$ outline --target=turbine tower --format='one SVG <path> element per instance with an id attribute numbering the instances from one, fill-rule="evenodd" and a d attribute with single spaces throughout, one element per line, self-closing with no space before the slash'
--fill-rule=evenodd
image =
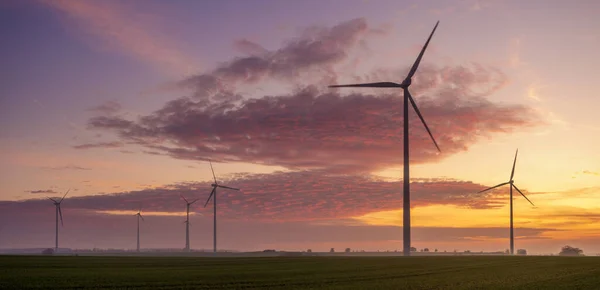
<path id="1" fill-rule="evenodd" d="M 191 205 L 197 201 L 198 201 L 198 199 L 194 200 L 191 202 L 190 202 L 182 195 L 180 195 L 182 199 L 186 202 L 186 221 L 183 222 L 186 224 L 186 234 L 185 251 L 190 251 L 190 247 L 189 230 L 189 217 L 190 205 Z"/>
<path id="2" fill-rule="evenodd" d="M 514 256 L 514 239 L 513 216 L 513 188 L 517 190 L 531 205 L 535 206 L 517 187 L 514 183 L 513 177 L 514 177 L 515 168 L 518 151 L 517 149 L 515 156 L 511 173 L 509 181 L 497 185 L 483 190 L 477 193 L 482 193 L 489 190 L 506 185 L 506 184 L 510 184 L 510 254 Z"/>
<path id="3" fill-rule="evenodd" d="M 404 256 L 410 256 L 411 240 L 410 191 L 409 149 L 409 119 L 408 117 L 409 101 L 423 124 L 438 151 L 441 151 L 416 104 L 409 91 L 409 87 L 412 81 L 412 78 L 416 72 L 427 47 L 440 21 L 438 21 L 405 79 L 400 84 L 392 82 L 384 82 L 357 84 L 341 85 L 331 85 L 330 88 L 343 87 L 359 87 L 382 88 L 399 88 L 403 89 L 404 98 L 403 119 L 403 144 L 404 142 L 403 166 L 403 252 Z"/>
<path id="4" fill-rule="evenodd" d="M 61 204 L 64 199 L 70 190 L 69 188 L 66 193 L 64 195 L 60 200 L 61 201 L 55 201 L 57 200 L 48 197 L 54 204 L 56 208 L 56 216 L 55 235 L 55 254 L 58 250 L 58 234 L 59 224 L 58 226 L 59 216 L 60 216 L 61 227 L 63 224 L 64 226 L 63 221 L 61 208 Z"/>
<path id="5" fill-rule="evenodd" d="M 210 185 L 213 187 L 213 188 L 204 206 L 205 207 L 206 207 L 212 196 L 213 198 L 214 221 L 213 229 L 214 231 L 213 235 L 214 235 L 213 241 L 214 253 L 217 253 L 217 187 L 233 190 L 239 191 L 240 189 L 225 186 L 218 184 L 212 165 L 213 164 L 209 161 L 214 180 L 214 183 Z"/>
<path id="6" fill-rule="evenodd" d="M 141 218 L 143 222 L 145 220 L 141 214 L 141 206 L 139 210 L 134 216 L 137 216 L 137 246 L 136 251 L 139 252 L 140 252 L 140 218 Z"/>

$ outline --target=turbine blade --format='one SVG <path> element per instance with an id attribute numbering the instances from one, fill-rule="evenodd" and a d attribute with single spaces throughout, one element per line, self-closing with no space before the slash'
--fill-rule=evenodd
<path id="1" fill-rule="evenodd" d="M 510 183 L 508 182 L 504 182 L 506 183 L 502 183 L 497 185 L 483 190 L 478 192 L 478 193 L 482 193 L 486 191 L 492 190 L 492 189 L 505 185 Z"/>
<path id="2" fill-rule="evenodd" d="M 417 70 L 423 56 L 433 35 L 439 24 L 438 20 L 430 35 L 422 49 L 419 54 L 415 62 L 411 68 L 406 78 L 406 79 L 410 79 L 413 77 Z"/>
<path id="3" fill-rule="evenodd" d="M 528 201 L 531 205 L 535 207 L 535 206 L 520 190 L 515 186 L 517 185 L 512 184 L 513 187 Z"/>
<path id="4" fill-rule="evenodd" d="M 213 195 L 216 189 L 216 187 L 213 187 L 213 189 L 210 194 L 204 206 L 205 208 Z"/>
<path id="5" fill-rule="evenodd" d="M 57 201 L 52 198 L 48 197 L 48 199 L 54 202 L 55 204 L 56 202 Z"/>
<path id="6" fill-rule="evenodd" d="M 63 220 L 61 207 L 60 204 L 58 206 L 60 219 L 61 221 L 61 226 L 64 226 Z"/>
<path id="7" fill-rule="evenodd" d="M 397 83 L 391 82 L 377 82 L 375 83 L 369 83 L 357 84 L 337 85 L 332 85 L 328 86 L 329 88 L 348 87 L 363 87 L 384 88 L 390 88 L 401 87 L 401 85 Z"/>
<path id="8" fill-rule="evenodd" d="M 518 148 L 516 151 L 514 160 L 512 169 L 510 179 L 508 180 L 513 180 L 513 178 L 515 170 L 516 163 L 518 151 Z"/>
<path id="9" fill-rule="evenodd" d="M 145 221 L 143 216 L 140 214 L 139 217 L 143 220 L 141 221 Z"/>
<path id="10" fill-rule="evenodd" d="M 62 198 L 59 203 L 62 202 L 70 190 L 71 189 L 68 189 L 64 196 Z"/>
<path id="11" fill-rule="evenodd" d="M 209 162 L 213 176 L 215 183 L 216 185 L 217 183 L 216 176 L 214 172 L 213 165 L 212 167 L 212 163 L 209 159 Z"/>
<path id="12" fill-rule="evenodd" d="M 187 203 L 189 203 L 187 199 L 182 195 L 180 193 L 180 197 Z"/>
<path id="13" fill-rule="evenodd" d="M 193 200 L 190 204 L 189 202 L 190 205 L 198 201 L 200 199 L 197 199 Z"/>
<path id="14" fill-rule="evenodd" d="M 235 188 L 234 188 L 226 186 L 218 185 L 218 187 L 224 188 L 228 189 L 235 190 L 239 191 L 241 189 Z"/>
<path id="15" fill-rule="evenodd" d="M 417 106 L 408 89 L 409 88 L 405 88 L 404 91 L 405 95 L 406 93 L 415 111 L 422 122 L 429 135 L 432 140 L 438 151 L 438 152 L 442 152 L 441 151 L 429 128 L 428 127 L 420 111 Z"/>

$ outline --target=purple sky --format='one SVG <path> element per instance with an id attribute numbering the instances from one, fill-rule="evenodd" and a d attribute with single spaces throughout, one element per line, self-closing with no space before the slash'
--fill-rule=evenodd
<path id="1" fill-rule="evenodd" d="M 565 244 L 582 247 L 586 253 L 600 252 L 600 152 L 596 69 L 600 66 L 599 1 L 367 1 L 340 0 L 322 1 L 156 1 L 7 1 L 0 2 L 1 67 L 0 82 L 0 248 L 53 246 L 54 236 L 53 205 L 45 196 L 58 196 L 72 188 L 63 205 L 65 225 L 61 230 L 61 246 L 74 248 L 95 247 L 135 247 L 135 218 L 132 213 L 142 204 L 147 218 L 142 230 L 142 247 L 184 247 L 183 204 L 178 195 L 206 200 L 211 174 L 206 160 L 212 159 L 219 178 L 242 192 L 220 192 L 220 248 L 244 250 L 353 248 L 369 250 L 401 249 L 402 102 L 397 90 L 330 90 L 326 85 L 359 81 L 401 81 L 437 20 L 441 22 L 413 82 L 412 93 L 443 152 L 437 153 L 415 115 L 411 112 L 411 180 L 413 184 L 413 246 L 450 250 L 503 250 L 508 247 L 508 195 L 506 188 L 482 196 L 473 193 L 507 180 L 515 148 L 519 149 L 515 181 L 536 205 L 533 209 L 522 197 L 515 198 L 516 245 L 535 253 L 556 252 Z M 212 208 L 197 203 L 192 216 L 192 248 L 211 248 Z"/>

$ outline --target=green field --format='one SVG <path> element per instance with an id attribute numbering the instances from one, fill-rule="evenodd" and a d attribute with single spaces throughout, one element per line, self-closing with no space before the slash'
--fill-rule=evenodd
<path id="1" fill-rule="evenodd" d="M 0 289 L 24 289 L 37 288 L 72 289 L 129 288 L 182 289 L 353 289 L 600 289 L 600 257 L 486 257 L 482 256 L 446 257 L 292 257 L 244 258 L 147 257 L 0 256 Z"/>

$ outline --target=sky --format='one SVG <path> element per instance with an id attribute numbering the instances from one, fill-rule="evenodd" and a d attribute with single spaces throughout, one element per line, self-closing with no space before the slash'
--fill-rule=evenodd
<path id="1" fill-rule="evenodd" d="M 518 194 L 514 196 L 515 247 L 533 253 L 557 253 L 564 244 L 579 247 L 587 254 L 600 253 L 600 121 L 596 114 L 600 103 L 596 69 L 600 66 L 600 2 L 591 0 L 563 1 L 428 0 L 186 1 L 125 1 L 1 0 L 0 5 L 0 203 L 0 248 L 54 247 L 55 208 L 48 197 L 60 197 L 70 189 L 62 205 L 64 224 L 60 229 L 60 246 L 71 248 L 136 248 L 136 211 L 142 207 L 141 248 L 183 248 L 185 244 L 185 204 L 180 196 L 200 200 L 191 206 L 191 248 L 212 248 L 212 203 L 204 207 L 213 177 L 207 160 L 211 160 L 219 182 L 242 191 L 218 191 L 219 248 L 242 251 L 267 249 L 324 251 L 347 248 L 370 251 L 402 249 L 402 92 L 392 89 L 329 89 L 327 85 L 357 82 L 402 81 L 436 22 L 441 21 L 413 81 L 411 92 L 442 151 L 438 153 L 412 108 L 410 116 L 412 247 L 441 250 L 503 251 L 509 247 L 509 187 L 478 194 L 480 190 L 508 181 L 517 148 L 515 183 L 535 206 Z"/>

